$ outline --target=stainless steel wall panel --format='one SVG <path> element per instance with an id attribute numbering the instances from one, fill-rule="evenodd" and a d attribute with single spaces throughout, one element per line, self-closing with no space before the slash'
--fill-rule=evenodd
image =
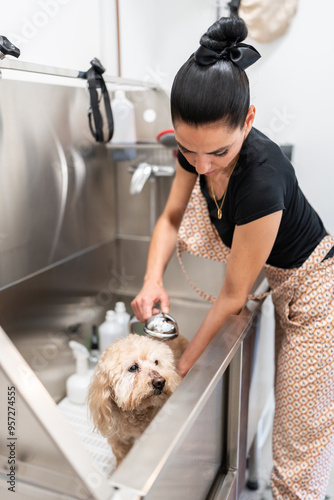
<path id="1" fill-rule="evenodd" d="M 117 240 L 117 248 L 119 260 L 119 269 L 122 277 L 118 283 L 114 291 L 122 295 L 123 294 L 135 296 L 142 286 L 146 265 L 146 261 L 149 244 L 150 241 L 148 237 L 137 238 L 133 237 L 122 237 Z"/>
<path id="2" fill-rule="evenodd" d="M 116 259 L 115 242 L 110 242 L 77 256 L 36 275 L 4 289 L 0 294 L 0 323 L 24 358 L 32 368 L 55 401 L 60 401 L 65 395 L 65 384 L 67 377 L 75 371 L 75 362 L 67 342 L 72 339 L 84 342 L 88 347 L 93 325 L 102 323 L 106 309 L 114 308 L 115 300 L 112 287 L 119 283 L 120 275 Z"/>
<path id="3" fill-rule="evenodd" d="M 172 166 L 175 170 L 175 159 L 172 150 L 163 146 L 147 149 L 142 145 L 136 152 L 136 158 L 131 162 L 116 162 L 117 174 L 117 181 L 118 229 L 118 233 L 121 235 L 151 236 L 150 221 L 156 221 L 163 209 L 167 200 L 173 177 L 158 177 L 152 176 L 145 183 L 141 192 L 131 195 L 129 194 L 132 177 L 135 169 L 139 164 L 145 162 L 151 165 L 164 166 Z M 154 205 L 152 208 L 151 201 L 152 197 Z"/>
<path id="4" fill-rule="evenodd" d="M 127 287 L 126 291 L 123 286 L 119 291 L 120 294 L 129 292 L 135 295 L 141 288 L 146 268 L 146 261 L 150 239 L 147 237 L 139 238 L 122 236 L 118 241 L 120 260 L 120 269 L 129 277 L 126 281 Z M 198 258 L 185 253 L 183 259 L 187 271 L 193 282 L 205 291 L 217 295 L 219 292 L 223 282 L 225 270 L 224 264 L 207 260 L 202 260 L 201 265 L 198 265 Z M 185 276 L 175 255 L 174 255 L 168 265 L 164 277 L 164 286 L 172 298 L 183 298 L 202 302 L 206 303 L 193 289 L 187 281 Z"/>
<path id="5" fill-rule="evenodd" d="M 115 207 L 113 166 L 104 147 L 95 144 L 88 129 L 88 122 L 86 114 L 87 96 L 84 88 L 5 79 L 0 81 L 0 227 L 0 287 L 7 285 L 57 261 L 114 236 L 115 232 Z"/>
<path id="6" fill-rule="evenodd" d="M 156 192 L 157 190 L 157 215 L 159 216 L 163 210 L 169 194 L 173 180 L 173 178 L 165 177 L 167 178 L 161 177 L 160 179 L 160 177 L 156 179 L 157 183 Z"/>
<path id="7" fill-rule="evenodd" d="M 118 223 L 118 233 L 121 235 L 148 236 L 150 235 L 150 205 L 149 201 L 150 197 L 150 182 L 146 182 L 141 192 L 137 194 L 130 195 L 129 191 L 132 174 L 128 171 L 129 163 L 127 162 L 117 162 L 117 191 Z"/>

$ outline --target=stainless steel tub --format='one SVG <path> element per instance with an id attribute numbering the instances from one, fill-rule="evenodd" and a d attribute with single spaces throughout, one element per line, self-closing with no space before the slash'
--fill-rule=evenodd
<path id="1" fill-rule="evenodd" d="M 55 498 L 64 494 L 68 498 L 89 498 L 104 499 L 111 498 L 138 499 L 142 498 L 153 499 L 237 499 L 244 484 L 246 457 L 248 402 L 248 396 L 254 336 L 260 304 L 251 303 L 238 315 L 229 319 L 115 472 L 109 478 L 103 475 L 62 416 L 50 395 L 4 332 L 0 332 L 2 349 L 0 353 L 2 400 L 7 396 L 4 388 L 15 387 L 16 396 L 17 428 L 15 432 L 16 462 L 16 487 L 23 499 L 28 490 L 31 498 Z M 2 480 L 3 489 L 9 469 L 6 445 L 14 438 L 8 435 L 6 421 L 7 407 L 2 405 L 1 420 L 3 432 L 0 440 Z"/>
<path id="2" fill-rule="evenodd" d="M 65 395 L 65 380 L 74 370 L 74 362 L 67 344 L 71 338 L 88 344 L 92 325 L 101 323 L 106 310 L 113 307 L 116 300 L 124 300 L 130 311 L 130 302 L 141 286 L 152 225 L 164 205 L 172 179 L 157 178 L 146 184 L 139 195 L 129 196 L 131 163 L 114 161 L 112 147 L 95 144 L 90 136 L 86 114 L 87 98 L 83 83 L 65 82 L 36 81 L 30 74 L 44 70 L 26 64 L 3 61 L 3 78 L 0 82 L 0 156 L 1 160 L 0 207 L 0 450 L 0 498 L 12 498 L 10 478 L 14 477 L 16 500 L 37 499 L 171 499 L 237 498 L 244 481 L 246 453 L 248 391 L 255 330 L 259 306 L 249 302 L 239 316 L 230 318 L 115 473 L 110 477 L 103 473 L 56 405 Z M 165 165 L 174 161 L 173 153 L 154 143 L 156 133 L 170 127 L 168 98 L 163 91 L 112 78 L 111 90 L 123 86 L 135 105 L 140 144 L 136 144 L 136 160 Z M 165 284 L 171 296 L 171 312 L 177 319 L 182 333 L 190 340 L 210 306 L 198 298 L 181 275 L 177 261 L 173 258 L 167 270 Z M 196 283 L 212 293 L 218 293 L 224 274 L 224 267 L 217 263 L 203 262 L 201 266 L 185 257 L 186 266 Z M 12 424 L 8 391 L 12 386 L 15 393 L 15 434 L 11 435 Z M 155 123 L 145 123 L 143 117 L 145 109 L 154 109 L 158 115 Z M 12 68 L 29 72 L 29 81 L 10 73 Z M 15 453 L 15 467 L 11 470 L 10 452 Z"/>

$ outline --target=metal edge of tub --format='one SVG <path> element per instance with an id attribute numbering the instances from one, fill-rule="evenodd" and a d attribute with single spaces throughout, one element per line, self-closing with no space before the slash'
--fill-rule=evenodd
<path id="1" fill-rule="evenodd" d="M 90 498 L 98 500 L 109 500 L 112 494 L 112 489 L 104 475 L 96 466 L 92 458 L 61 413 L 48 392 L 16 348 L 4 330 L 0 326 L 0 368 L 15 388 L 15 390 L 25 403 L 41 426 L 47 433 L 75 474 L 73 481 L 79 480 L 78 487 L 79 492 L 82 485 L 90 492 Z M 49 498 L 48 494 L 54 494 L 58 498 L 62 497 L 70 499 L 75 497 L 46 489 L 42 487 L 38 498 Z M 23 479 L 20 483 L 20 490 L 24 491 L 25 486 L 29 487 Z M 9 440 L 19 439 L 8 435 Z M 44 473 L 47 477 L 48 473 L 45 469 Z M 19 459 L 16 466 L 20 467 Z M 5 433 L 4 428 L 0 431 Z M 34 488 L 34 483 L 30 487 Z M 40 488 L 36 487 L 36 492 Z"/>
<path id="2" fill-rule="evenodd" d="M 239 444 L 235 445 L 235 439 L 238 434 L 241 420 L 240 409 L 243 354 L 243 342 L 253 327 L 263 301 L 248 300 L 239 315 L 231 316 L 222 327 L 179 386 L 160 411 L 158 420 L 151 423 L 110 478 L 110 483 L 118 493 L 117 498 L 126 499 L 135 499 L 144 498 L 148 493 L 158 478 L 160 473 L 178 449 L 193 423 L 205 405 L 224 373 L 229 369 L 231 374 L 229 383 L 233 393 L 233 398 L 229 396 L 229 406 L 227 419 L 228 433 L 228 439 L 227 448 L 229 468 L 225 473 L 220 473 L 216 478 L 207 498 L 218 500 L 238 498 L 238 484 Z M 265 278 L 254 292 L 259 294 L 268 291 L 268 284 Z M 149 450 L 149 454 L 143 455 L 143 448 Z M 129 475 L 129 470 L 136 472 Z M 157 446 L 157 436 L 159 436 L 159 442 Z"/>

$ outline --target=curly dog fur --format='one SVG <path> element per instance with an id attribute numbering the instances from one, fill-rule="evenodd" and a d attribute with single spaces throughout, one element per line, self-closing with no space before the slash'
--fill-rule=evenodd
<path id="1" fill-rule="evenodd" d="M 131 334 L 124 338 L 118 340 L 109 346 L 102 355 L 95 370 L 88 397 L 90 412 L 95 426 L 108 441 L 116 458 L 117 467 L 138 437 L 139 437 L 180 382 L 180 378 L 175 368 L 175 357 L 172 350 L 166 342 L 159 341 L 143 336 Z M 178 358 L 186 346 L 187 341 L 182 337 L 169 342 L 175 351 Z"/>

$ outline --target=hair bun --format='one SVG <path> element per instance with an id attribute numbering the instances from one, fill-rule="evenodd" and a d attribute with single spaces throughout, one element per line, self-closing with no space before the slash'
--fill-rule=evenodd
<path id="1" fill-rule="evenodd" d="M 248 29 L 243 19 L 236 17 L 223 17 L 212 25 L 200 39 L 200 44 L 210 49 L 217 51 L 221 51 L 232 42 L 241 42 L 248 36 Z"/>

